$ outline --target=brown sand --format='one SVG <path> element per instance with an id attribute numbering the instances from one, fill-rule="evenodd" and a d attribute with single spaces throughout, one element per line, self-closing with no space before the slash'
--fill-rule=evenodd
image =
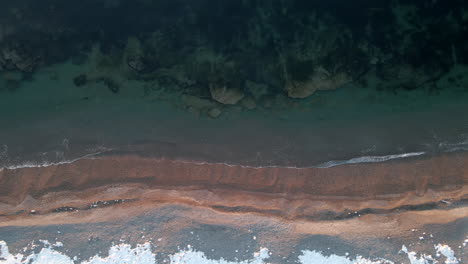
<path id="1" fill-rule="evenodd" d="M 21 202 L 26 195 L 39 196 L 52 191 L 79 190 L 111 184 L 142 183 L 149 187 L 160 187 L 175 189 L 183 187 L 190 187 L 196 189 L 225 189 L 276 194 L 299 195 L 303 194 L 316 196 L 335 197 L 350 197 L 366 199 L 404 193 L 413 191 L 422 196 L 429 189 L 436 191 L 461 189 L 468 181 L 468 156 L 464 154 L 446 154 L 438 157 L 410 159 L 380 163 L 354 164 L 338 166 L 330 168 L 257 168 L 227 165 L 223 164 L 197 163 L 160 159 L 155 159 L 132 156 L 114 156 L 83 159 L 70 164 L 64 164 L 38 168 L 25 168 L 13 170 L 4 170 L 0 172 L 0 202 Z"/>
<path id="2" fill-rule="evenodd" d="M 0 226 L 19 224 L 40 224 L 40 218 L 53 213 L 55 221 L 71 212 L 57 214 L 53 211 L 80 211 L 105 207 L 114 202 L 109 202 L 92 206 L 92 202 L 125 199 L 120 208 L 155 207 L 164 204 L 182 204 L 210 209 L 225 213 L 250 213 L 279 216 L 287 219 L 332 221 L 367 215 L 389 215 L 430 204 L 432 209 L 446 210 L 446 214 L 456 208 L 452 205 L 468 196 L 468 155 L 461 153 L 452 153 L 433 157 L 416 158 L 379 163 L 353 164 L 327 168 L 259 168 L 147 158 L 135 156 L 111 156 L 82 159 L 73 163 L 36 168 L 25 168 L 0 171 Z M 455 218 L 461 216 L 458 209 Z"/>

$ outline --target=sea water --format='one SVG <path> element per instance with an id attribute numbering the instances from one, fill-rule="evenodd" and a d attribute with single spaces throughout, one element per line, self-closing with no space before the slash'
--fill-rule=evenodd
<path id="1" fill-rule="evenodd" d="M 256 166 L 327 167 L 348 163 L 375 162 L 452 151 L 468 150 L 468 94 L 461 90 L 447 88 L 432 94 L 425 90 L 400 91 L 396 94 L 386 91 L 379 91 L 374 87 L 362 87 L 357 84 L 351 84 L 334 91 L 323 91 L 305 99 L 280 98 L 280 103 L 269 108 L 260 106 L 253 110 L 240 109 L 235 107 L 228 108 L 216 119 L 191 113 L 176 103 L 181 94 L 167 92 L 164 100 L 144 97 L 144 82 L 127 81 L 119 94 L 114 94 L 100 84 L 93 84 L 88 87 L 76 87 L 70 80 L 82 70 L 81 66 L 70 63 L 63 63 L 44 68 L 33 74 L 32 80 L 22 82 L 21 87 L 13 92 L 0 90 L 0 167 L 41 166 L 63 162 L 68 162 L 84 157 L 109 153 L 133 154 L 203 162 L 210 162 Z M 281 102 L 289 107 L 281 107 Z M 52 73 L 56 78 L 49 78 Z"/>

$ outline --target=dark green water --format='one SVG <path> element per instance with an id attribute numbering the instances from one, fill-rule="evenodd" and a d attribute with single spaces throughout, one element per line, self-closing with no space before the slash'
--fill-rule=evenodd
<path id="1" fill-rule="evenodd" d="M 398 94 L 350 85 L 334 91 L 319 92 L 311 98 L 302 100 L 283 98 L 284 103 L 290 109 L 275 109 L 259 107 L 253 110 L 226 108 L 224 113 L 216 119 L 191 113 L 171 103 L 178 98 L 151 100 L 143 96 L 144 92 L 138 82 L 122 89 L 122 95 L 114 95 L 102 86 L 98 85 L 89 89 L 81 89 L 74 86 L 67 77 L 72 70 L 69 65 L 56 65 L 51 69 L 38 72 L 34 81 L 24 83 L 21 88 L 13 93 L 4 91 L 0 99 L 1 123 L 2 165 L 18 165 L 29 161 L 41 164 L 71 160 L 89 154 L 113 150 L 122 153 L 130 152 L 140 154 L 202 161 L 223 162 L 256 166 L 312 166 L 331 161 L 345 160 L 365 156 L 380 156 L 418 152 L 434 153 L 466 149 L 468 137 L 468 94 L 453 88 L 440 93 L 431 95 L 423 91 L 403 91 Z M 49 73 L 52 69 L 62 76 L 59 80 L 50 80 Z"/>
<path id="2" fill-rule="evenodd" d="M 124 153 L 255 166 L 328 166 L 348 162 L 382 161 L 402 155 L 432 155 L 447 151 L 465 151 L 468 144 L 468 51 L 466 44 L 468 17 L 465 1 L 359 1 L 352 4 L 342 1 L 197 1 L 84 1 L 69 3 L 51 0 L 41 2 L 23 0 L 15 2 L 2 1 L 0 29 L 0 167 L 31 166 L 68 161 L 94 154 Z"/>

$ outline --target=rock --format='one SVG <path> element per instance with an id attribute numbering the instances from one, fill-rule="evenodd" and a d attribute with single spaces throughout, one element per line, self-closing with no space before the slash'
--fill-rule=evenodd
<path id="1" fill-rule="evenodd" d="M 222 112 L 219 108 L 215 107 L 216 108 L 211 108 L 208 112 L 208 114 L 207 112 L 208 116 L 212 118 L 216 118 L 220 116 Z"/>
<path id="2" fill-rule="evenodd" d="M 264 96 L 268 94 L 268 86 L 264 84 L 254 82 L 247 80 L 246 83 L 246 87 L 247 89 L 254 98 L 256 100 L 260 99 L 263 95 Z"/>
<path id="3" fill-rule="evenodd" d="M 87 76 L 84 74 L 82 74 L 78 76 L 73 79 L 73 82 L 75 86 L 80 87 L 86 85 L 88 81 Z"/>
<path id="4" fill-rule="evenodd" d="M 139 39 L 135 37 L 129 37 L 127 40 L 127 44 L 124 53 L 124 59 L 129 67 L 135 71 L 140 73 L 145 71 L 147 70 L 147 66 L 144 59 L 144 53 L 142 47 L 142 45 Z"/>
<path id="5" fill-rule="evenodd" d="M 437 72 L 433 72 L 432 74 L 426 75 L 423 70 L 414 68 L 414 67 L 406 63 L 402 63 L 400 64 L 397 63 L 393 64 L 382 65 L 378 70 L 377 73 L 379 77 L 385 81 L 384 87 L 395 89 L 396 88 L 414 89 L 425 83 L 441 73 Z"/>
<path id="6" fill-rule="evenodd" d="M 120 85 L 114 80 L 110 78 L 104 77 L 99 80 L 100 81 L 102 81 L 107 88 L 113 93 L 115 94 L 119 93 L 120 89 Z"/>
<path id="7" fill-rule="evenodd" d="M 224 85 L 220 86 L 216 85 L 210 85 L 210 89 L 211 97 L 215 100 L 220 103 L 229 105 L 233 105 L 239 102 L 244 96 L 243 92 L 239 89 L 233 88 L 228 88 Z"/>
<path id="8" fill-rule="evenodd" d="M 328 72 L 320 67 L 315 70 L 311 77 L 305 81 L 291 81 L 286 84 L 286 89 L 290 98 L 306 98 L 314 93 L 319 90 L 333 90 L 351 81 L 349 77 L 344 73 L 340 73 L 333 75 Z"/>
<path id="9" fill-rule="evenodd" d="M 188 107 L 192 107 L 199 110 L 207 109 L 215 107 L 217 103 L 212 101 L 212 100 L 201 98 L 195 96 L 189 95 L 182 95 L 180 98 L 183 105 L 187 106 Z"/>
<path id="10" fill-rule="evenodd" d="M 200 117 L 200 110 L 194 107 L 190 106 L 188 108 L 187 106 L 187 111 L 197 117 L 197 118 Z"/>
<path id="11" fill-rule="evenodd" d="M 33 72 L 42 62 L 42 56 L 15 42 L 10 43 L 6 46 L 0 49 L 0 63 L 2 70 L 18 70 L 24 72 Z"/>
<path id="12" fill-rule="evenodd" d="M 249 110 L 251 110 L 255 109 L 257 105 L 256 104 L 255 100 L 252 97 L 248 96 L 244 98 L 241 101 L 241 105 L 245 108 Z"/>
<path id="13" fill-rule="evenodd" d="M 132 69 L 137 72 L 144 72 L 146 69 L 147 68 L 143 59 L 143 57 L 139 56 L 133 56 L 127 58 L 127 65 Z"/>

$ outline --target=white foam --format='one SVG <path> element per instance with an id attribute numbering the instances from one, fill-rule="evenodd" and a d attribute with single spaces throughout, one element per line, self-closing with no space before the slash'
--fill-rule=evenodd
<path id="1" fill-rule="evenodd" d="M 263 264 L 265 259 L 269 257 L 268 249 L 262 247 L 259 252 L 254 253 L 253 259 L 237 262 L 233 262 L 227 261 L 222 258 L 219 260 L 211 260 L 207 258 L 203 252 L 188 250 L 179 252 L 171 256 L 170 257 L 171 264 Z"/>
<path id="2" fill-rule="evenodd" d="M 75 159 L 61 161 L 59 162 L 49 162 L 45 161 L 41 162 L 29 161 L 19 164 L 15 165 L 11 165 L 2 167 L 0 167 L 0 171 L 2 171 L 5 169 L 12 170 L 26 168 L 37 168 L 46 167 L 65 164 L 70 164 L 85 158 L 91 158 L 98 155 L 104 153 L 102 152 L 98 152 L 94 153 L 91 153 Z"/>
<path id="3" fill-rule="evenodd" d="M 456 258 L 453 250 L 447 245 L 445 245 L 439 244 L 435 246 L 435 248 L 437 251 L 437 253 L 442 255 L 446 257 L 445 264 L 458 264 L 459 262 L 457 258 Z"/>
<path id="4" fill-rule="evenodd" d="M 348 164 L 363 163 L 371 163 L 384 162 L 389 160 L 405 158 L 423 155 L 426 153 L 424 152 L 410 152 L 412 153 L 395 154 L 391 155 L 379 156 L 366 156 L 349 159 L 350 160 L 331 161 L 323 163 L 317 166 L 319 168 L 328 168 L 336 166 Z"/>
<path id="5" fill-rule="evenodd" d="M 131 248 L 131 246 L 127 244 L 122 244 L 114 246 L 109 249 L 109 255 L 105 258 L 97 256 L 92 257 L 91 259 L 80 263 L 85 264 L 156 264 L 155 255 L 151 251 L 151 246 L 149 242 L 147 242 L 143 244 L 138 244 L 135 248 Z"/>
<path id="6" fill-rule="evenodd" d="M 360 163 L 373 163 L 384 162 L 389 160 L 406 158 L 410 157 L 419 156 L 426 154 L 426 152 L 410 152 L 412 153 L 395 154 L 391 155 L 379 156 L 365 156 L 354 158 L 347 160 L 330 161 L 313 166 L 300 167 L 294 166 L 280 166 L 276 165 L 254 166 L 246 165 L 234 164 L 223 162 L 208 162 L 202 161 L 180 160 L 176 160 L 176 162 L 187 163 L 191 164 L 206 165 L 215 164 L 224 165 L 230 167 L 236 167 L 257 169 L 270 168 L 284 168 L 302 170 L 300 169 L 319 168 L 328 168 L 342 165 Z"/>
<path id="7" fill-rule="evenodd" d="M 108 257 L 103 257 L 96 255 L 87 260 L 80 262 L 80 264 L 156 264 L 155 254 L 151 253 L 151 244 L 148 242 L 142 244 L 138 244 L 133 248 L 127 244 L 114 245 L 109 250 Z M 58 242 L 53 245 L 47 241 L 41 241 L 45 247 L 41 249 L 39 253 L 33 253 L 25 258 L 22 254 L 14 255 L 10 253 L 7 245 L 4 241 L 0 241 L 0 264 L 73 264 L 77 257 L 71 258 L 60 252 L 53 249 L 54 245 L 64 245 Z M 208 259 L 203 252 L 195 251 L 191 249 L 181 251 L 169 256 L 171 264 L 263 264 L 265 259 L 269 257 L 268 249 L 262 247 L 259 252 L 255 252 L 252 259 L 238 262 L 230 262 L 223 259 L 215 260 Z"/>
<path id="8" fill-rule="evenodd" d="M 468 138 L 467 138 L 463 140 L 455 143 L 443 142 L 439 143 L 439 147 L 442 151 L 447 152 L 466 151 L 468 151 Z"/>
<path id="9" fill-rule="evenodd" d="M 405 245 L 403 245 L 401 251 L 407 254 L 407 256 L 410 262 L 410 264 L 434 264 L 438 262 L 434 260 L 431 255 L 429 255 L 423 254 L 418 257 L 416 252 L 412 251 L 409 251 Z"/>
<path id="10" fill-rule="evenodd" d="M 109 249 L 109 253 L 107 257 L 94 256 L 88 260 L 80 262 L 82 264 L 156 264 L 155 256 L 151 251 L 151 247 L 150 243 L 145 243 L 143 244 L 139 244 L 134 248 L 127 244 L 121 244 L 113 246 Z M 41 249 L 39 253 L 33 253 L 25 258 L 22 254 L 14 255 L 10 253 L 7 245 L 4 241 L 0 241 L 0 264 L 75 264 L 74 259 L 77 257 L 71 258 L 62 253 L 55 250 L 52 246 L 62 246 L 63 244 L 59 242 L 52 245 L 47 241 L 40 241 L 46 246 Z"/>
<path id="11" fill-rule="evenodd" d="M 409 153 L 397 154 L 381 156 L 366 156 L 358 157 L 347 160 L 336 160 L 330 161 L 313 166 L 306 166 L 302 167 L 292 166 L 268 165 L 262 166 L 256 166 L 237 164 L 225 162 L 193 161 L 195 160 L 173 160 L 176 162 L 201 165 L 222 165 L 230 167 L 236 167 L 256 169 L 271 168 L 284 168 L 302 170 L 300 169 L 319 168 L 328 168 L 342 165 L 360 163 L 373 163 L 384 162 L 389 160 L 407 158 L 426 154 L 426 152 L 413 152 Z M 0 167 L 0 171 L 7 169 L 12 170 L 26 168 L 38 168 L 73 163 L 82 159 L 91 158 L 109 151 L 113 149 L 108 149 L 104 151 L 88 154 L 78 158 L 70 160 L 66 160 L 58 162 L 34 162 L 30 161 L 15 165 Z M 161 160 L 166 160 L 165 158 L 161 158 Z"/>
<path id="12" fill-rule="evenodd" d="M 63 244 L 59 242 L 52 244 L 47 241 L 41 241 L 44 246 L 38 253 L 32 253 L 26 257 L 22 253 L 15 254 L 11 254 L 7 245 L 4 241 L 0 241 L 0 264 L 98 264 L 157 264 L 156 256 L 152 251 L 152 247 L 149 242 L 138 244 L 132 248 L 131 245 L 123 243 L 110 247 L 107 257 L 102 257 L 98 255 L 92 257 L 79 263 L 76 256 L 72 258 L 56 250 L 57 246 L 62 248 Z M 266 248 L 261 248 L 259 252 L 255 252 L 251 259 L 240 261 L 228 261 L 223 258 L 216 260 L 208 258 L 204 252 L 196 251 L 189 247 L 188 250 L 182 250 L 171 255 L 167 256 L 172 264 L 267 264 L 269 257 L 273 254 Z M 298 258 L 300 264 L 395 264 L 392 261 L 381 258 L 368 259 L 358 255 L 354 259 L 347 254 L 343 256 L 332 254 L 326 256 L 322 252 L 313 250 L 303 250 Z M 435 246 L 435 258 L 427 254 L 419 254 L 413 251 L 409 251 L 407 247 L 403 245 L 401 252 L 406 253 L 410 264 L 439 264 L 445 258 L 445 264 L 460 264 L 459 260 L 457 259 L 453 250 L 447 245 L 439 244 Z"/>
<path id="13" fill-rule="evenodd" d="M 22 261 L 24 257 L 23 255 L 19 253 L 14 255 L 9 252 L 9 249 L 5 241 L 0 241 L 0 264 L 20 264 L 25 263 Z"/>
<path id="14" fill-rule="evenodd" d="M 51 248 L 47 247 L 48 248 L 42 248 L 40 252 L 36 254 L 32 254 L 26 258 L 23 262 L 19 262 L 22 263 L 45 264 L 74 264 L 73 260 L 71 259 L 67 256 Z"/>
<path id="15" fill-rule="evenodd" d="M 413 251 L 409 251 L 406 246 L 403 245 L 401 251 L 407 254 L 409 261 L 410 259 L 410 264 L 434 264 L 441 263 L 435 259 L 432 255 L 422 254 L 420 254 L 419 258 L 417 253 Z M 438 260 L 441 256 L 441 255 L 445 257 L 445 264 L 459 264 L 459 260 L 455 257 L 455 254 L 453 250 L 447 245 L 445 245 L 439 244 L 434 246 L 436 250 L 436 257 Z"/>
<path id="16" fill-rule="evenodd" d="M 324 256 L 321 252 L 315 251 L 303 250 L 301 255 L 299 256 L 299 260 L 301 264 L 393 264 L 393 262 L 388 260 L 382 259 L 371 260 L 358 256 L 353 260 L 345 256 L 341 256 L 333 254 L 328 256 Z"/>

